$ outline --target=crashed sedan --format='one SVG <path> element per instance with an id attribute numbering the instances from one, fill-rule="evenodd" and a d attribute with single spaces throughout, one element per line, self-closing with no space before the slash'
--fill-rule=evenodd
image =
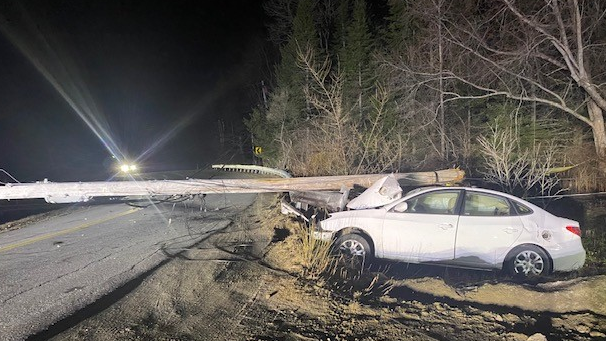
<path id="1" fill-rule="evenodd" d="M 367 262 L 369 258 L 376 257 L 412 263 L 428 263 L 478 269 L 503 269 L 515 276 L 540 276 L 555 272 L 573 271 L 584 264 L 586 254 L 581 241 L 581 230 L 578 222 L 555 216 L 536 206 L 512 195 L 485 189 L 461 187 L 438 187 L 417 189 L 402 197 L 395 179 L 386 178 L 349 203 L 350 210 L 331 214 L 329 218 L 319 222 L 314 233 L 315 238 L 334 241 L 335 245 L 345 256 Z M 383 198 L 383 200 L 370 200 L 372 196 Z"/>

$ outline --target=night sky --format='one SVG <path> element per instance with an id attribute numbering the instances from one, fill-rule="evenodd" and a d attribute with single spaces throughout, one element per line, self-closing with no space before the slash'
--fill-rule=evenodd
<path id="1" fill-rule="evenodd" d="M 259 101 L 261 80 L 268 81 L 272 53 L 266 38 L 261 1 L 66 1 L 0 1 L 0 124 L 0 166 L 22 181 L 42 180 L 101 180 L 109 176 L 113 161 L 101 138 L 95 135 L 78 115 L 73 105 L 97 122 L 93 126 L 103 127 L 117 149 L 131 159 L 149 150 L 141 164 L 148 170 L 192 169 L 230 158 L 218 145 L 218 120 L 224 120 L 227 132 L 241 128 L 242 119 Z M 73 101 L 72 107 L 64 97 Z"/>

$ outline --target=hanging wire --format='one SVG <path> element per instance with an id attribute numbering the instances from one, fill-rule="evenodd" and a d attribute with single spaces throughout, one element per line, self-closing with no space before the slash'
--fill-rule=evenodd
<path id="1" fill-rule="evenodd" d="M 15 182 L 18 183 L 22 183 L 19 181 L 14 177 L 7 171 L 3 169 L 0 168 L 0 172 L 4 173 L 6 175 L 10 178 Z M 0 181 L 0 184 L 5 185 L 8 183 Z"/>

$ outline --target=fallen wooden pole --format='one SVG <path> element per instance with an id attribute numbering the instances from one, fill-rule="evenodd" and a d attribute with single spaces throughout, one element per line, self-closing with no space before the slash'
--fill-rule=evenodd
<path id="1" fill-rule="evenodd" d="M 236 179 L 207 179 L 131 181 L 93 182 L 63 182 L 11 183 L 0 187 L 0 200 L 33 199 L 44 199 L 50 203 L 84 202 L 94 197 L 176 195 L 187 195 L 221 193 L 258 193 L 300 191 L 316 191 L 339 190 L 343 187 L 351 188 L 355 185 L 368 187 L 373 183 L 385 176 L 385 174 L 376 174 L 372 175 L 356 175 L 290 178 Z M 418 186 L 438 184 L 447 184 L 460 182 L 464 177 L 464 171 L 457 169 L 449 169 L 432 172 L 400 173 L 393 174 L 402 186 Z"/>

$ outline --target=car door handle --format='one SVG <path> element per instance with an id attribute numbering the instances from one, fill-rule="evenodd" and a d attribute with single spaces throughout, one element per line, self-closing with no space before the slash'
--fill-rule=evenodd
<path id="1" fill-rule="evenodd" d="M 444 230 L 449 229 L 455 227 L 452 224 L 448 223 L 442 223 L 438 225 L 440 228 Z"/>
<path id="2" fill-rule="evenodd" d="M 512 227 L 508 227 L 503 229 L 506 233 L 511 234 L 519 231 L 518 230 L 518 229 Z"/>

